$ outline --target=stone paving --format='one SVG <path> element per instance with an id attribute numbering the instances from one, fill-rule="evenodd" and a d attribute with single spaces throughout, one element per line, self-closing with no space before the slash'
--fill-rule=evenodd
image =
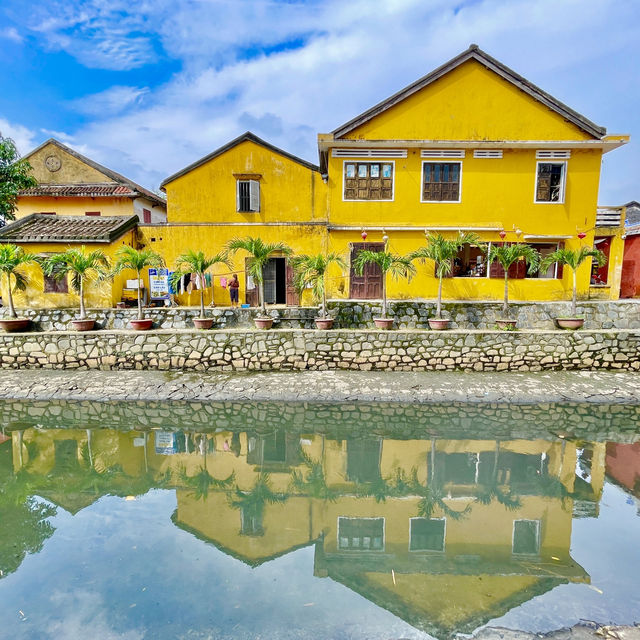
<path id="1" fill-rule="evenodd" d="M 532 404 L 545 402 L 572 403 L 640 404 L 640 375 L 632 372 L 576 371 L 523 373 L 423 372 L 372 372 L 324 371 L 228 373 L 214 373 L 142 371 L 105 371 L 11 370 L 0 372 L 0 399 L 21 399 L 42 400 L 55 399 L 109 401 L 144 400 L 274 401 L 297 402 L 352 402 L 435 403 L 452 402 Z"/>

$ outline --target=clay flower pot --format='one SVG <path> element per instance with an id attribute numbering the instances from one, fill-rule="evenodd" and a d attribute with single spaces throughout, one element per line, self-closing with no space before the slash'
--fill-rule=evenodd
<path id="1" fill-rule="evenodd" d="M 376 327 L 377 328 L 385 330 L 389 330 L 392 328 L 394 320 L 393 318 L 374 318 L 374 322 Z"/>
<path id="2" fill-rule="evenodd" d="M 556 322 L 559 328 L 566 329 L 574 330 L 582 328 L 584 324 L 584 318 L 556 318 Z"/>
<path id="3" fill-rule="evenodd" d="M 148 318 L 142 319 L 136 319 L 130 321 L 131 328 L 137 331 L 142 331 L 149 330 L 153 324 L 153 320 Z"/>
<path id="4" fill-rule="evenodd" d="M 334 321 L 334 318 L 315 318 L 315 324 L 316 322 L 317 329 L 324 330 L 332 329 Z"/>
<path id="5" fill-rule="evenodd" d="M 270 329 L 273 324 L 273 317 L 255 317 L 254 321 L 256 328 L 261 329 Z"/>
<path id="6" fill-rule="evenodd" d="M 450 319 L 435 318 L 429 318 L 428 321 L 430 329 L 438 331 L 449 329 Z"/>
<path id="7" fill-rule="evenodd" d="M 77 319 L 71 321 L 72 328 L 76 331 L 89 331 L 94 329 L 95 323 L 95 319 Z"/>
<path id="8" fill-rule="evenodd" d="M 496 324 L 498 329 L 507 330 L 515 330 L 517 321 L 510 319 L 497 319 Z"/>
<path id="9" fill-rule="evenodd" d="M 204 330 L 211 329 L 213 325 L 214 319 L 212 318 L 193 318 L 194 328 Z"/>
<path id="10" fill-rule="evenodd" d="M 7 332 L 18 332 L 25 331 L 29 330 L 31 323 L 31 319 L 25 318 L 2 318 L 0 321 L 0 328 Z"/>

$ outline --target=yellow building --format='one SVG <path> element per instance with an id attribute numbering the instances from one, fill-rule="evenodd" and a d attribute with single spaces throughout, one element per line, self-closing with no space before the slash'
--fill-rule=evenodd
<path id="1" fill-rule="evenodd" d="M 623 218 L 618 211 L 616 227 L 597 234 L 597 199 L 602 155 L 628 142 L 628 135 L 607 135 L 605 131 L 473 45 L 459 56 L 328 134 L 318 135 L 319 170 L 248 133 L 163 181 L 168 200 L 168 224 L 163 231 L 163 243 L 157 245 L 169 259 L 189 245 L 217 252 L 230 237 L 251 235 L 288 242 L 296 253 L 340 252 L 351 261 L 360 248 L 381 249 L 386 235 L 392 251 L 403 254 L 422 245 L 425 232 L 439 232 L 451 237 L 462 230 L 476 232 L 483 243 L 527 242 L 543 256 L 560 247 L 592 246 L 595 236 L 612 236 L 608 288 L 597 291 L 597 297 L 617 298 L 622 250 L 621 232 Z M 480 249 L 469 245 L 460 252 L 452 276 L 444 284 L 445 299 L 500 299 L 503 292 L 502 269 L 488 267 Z M 566 300 L 571 295 L 571 273 L 555 266 L 530 276 L 514 267 L 510 294 L 514 300 Z M 362 276 L 333 270 L 329 284 L 330 295 L 337 298 L 379 298 L 381 291 L 381 274 L 373 267 Z M 438 290 L 433 264 L 425 265 L 412 282 L 390 282 L 389 295 L 398 298 L 433 298 Z M 283 259 L 279 269 L 269 265 L 269 302 L 285 302 L 287 279 Z M 591 276 L 589 264 L 579 270 L 578 287 L 581 298 L 589 295 Z M 233 265 L 238 272 L 244 268 L 242 256 Z"/>

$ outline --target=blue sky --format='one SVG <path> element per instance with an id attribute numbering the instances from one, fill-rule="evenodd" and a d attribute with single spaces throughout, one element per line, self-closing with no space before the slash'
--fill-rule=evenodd
<path id="1" fill-rule="evenodd" d="M 277 145 L 316 163 L 316 133 L 329 131 L 456 55 L 472 42 L 612 133 L 630 133 L 632 143 L 604 157 L 599 203 L 616 205 L 640 197 L 640 108 L 640 3 L 635 0 L 472 0 L 455 3 L 430 0 L 316 0 L 29 0 L 3 0 L 0 4 L 0 128 L 0 133 L 13 137 L 24 154 L 51 135 L 150 188 L 157 188 L 162 179 L 248 129 Z"/>

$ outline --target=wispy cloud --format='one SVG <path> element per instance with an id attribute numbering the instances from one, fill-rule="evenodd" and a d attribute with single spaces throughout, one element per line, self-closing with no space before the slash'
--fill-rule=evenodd
<path id="1" fill-rule="evenodd" d="M 0 38 L 1 38 L 13 41 L 20 44 L 23 40 L 22 36 L 15 27 L 6 27 L 0 30 Z"/>
<path id="2" fill-rule="evenodd" d="M 398 0 L 373 6 L 370 0 L 340 1 L 214 0 L 176 3 L 172 0 L 141 0 L 134 5 L 127 0 L 83 0 L 74 3 L 48 2 L 35 11 L 29 23 L 51 47 L 66 51 L 89 67 L 126 70 L 167 59 L 179 62 L 179 70 L 158 86 L 151 75 L 145 89 L 124 82 L 72 102 L 72 107 L 91 119 L 72 133 L 96 159 L 150 186 L 248 128 L 296 154 L 316 161 L 315 133 L 329 131 L 424 74 L 475 42 L 546 90 L 600 124 L 640 133 L 640 117 L 634 112 L 621 119 L 619 77 L 627 77 L 626 96 L 637 104 L 637 65 L 635 55 L 640 11 L 635 0 L 602 0 L 586 4 L 580 0 L 470 0 L 450 5 L 434 0 Z M 620 164 L 613 153 L 604 170 L 630 175 L 629 158 Z M 620 199 L 606 193 L 608 201 Z"/>
<path id="3" fill-rule="evenodd" d="M 11 138 L 15 143 L 20 153 L 23 154 L 27 152 L 35 146 L 35 142 L 37 138 L 37 133 L 21 125 L 10 122 L 0 117 L 0 134 L 4 137 Z"/>

